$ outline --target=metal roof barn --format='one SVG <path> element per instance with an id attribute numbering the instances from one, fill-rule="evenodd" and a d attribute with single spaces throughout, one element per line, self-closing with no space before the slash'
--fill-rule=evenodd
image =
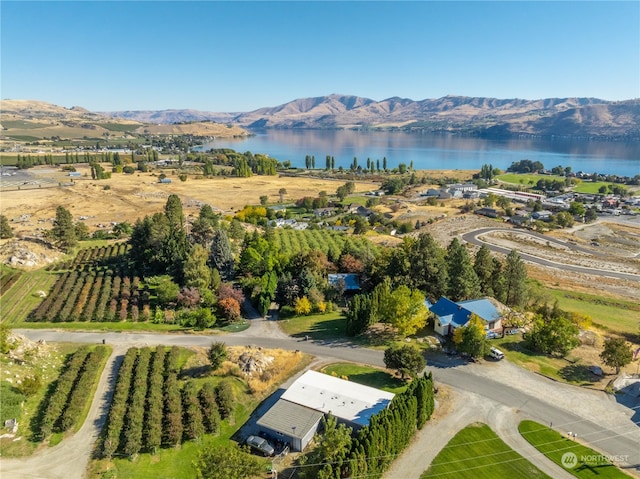
<path id="1" fill-rule="evenodd" d="M 387 407 L 393 398 L 395 394 L 310 370 L 305 373 L 290 386 L 280 398 L 327 414 L 331 414 L 343 421 L 359 427 L 368 425 L 371 417 Z"/>

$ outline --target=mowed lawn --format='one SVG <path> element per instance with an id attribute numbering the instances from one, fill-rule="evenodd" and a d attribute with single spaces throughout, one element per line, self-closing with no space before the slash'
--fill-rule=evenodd
<path id="1" fill-rule="evenodd" d="M 496 179 L 502 182 L 516 185 L 531 186 L 535 186 L 540 179 L 551 180 L 555 180 L 564 181 L 566 177 L 555 175 L 540 175 L 532 173 L 507 173 L 496 176 Z"/>
<path id="2" fill-rule="evenodd" d="M 280 320 L 279 323 L 284 332 L 291 336 L 300 338 L 308 335 L 310 340 L 326 340 L 344 338 L 345 334 L 346 320 L 340 311 L 335 311 L 330 313 L 304 316 L 298 316 L 293 318 Z"/>
<path id="3" fill-rule="evenodd" d="M 371 367 L 350 363 L 334 363 L 323 368 L 322 372 L 329 374 L 334 374 L 338 377 L 345 377 L 350 381 L 390 392 L 396 394 L 403 392 L 406 389 L 407 383 L 400 379 L 385 371 Z"/>
<path id="4" fill-rule="evenodd" d="M 625 474 L 614 465 L 603 458 L 601 454 L 591 449 L 565 437 L 559 433 L 541 424 L 529 420 L 520 422 L 519 429 L 522 436 L 548 458 L 557 464 L 564 467 L 570 473 L 579 478 L 599 478 L 603 479 L 612 478 L 628 478 L 629 476 Z M 561 461 L 565 454 L 565 464 Z M 575 463 L 571 460 L 575 454 Z"/>
<path id="5" fill-rule="evenodd" d="M 466 479 L 527 478 L 549 478 L 549 477 L 508 446 L 485 424 L 477 423 L 466 427 L 457 433 L 453 438 L 434 459 L 429 469 L 421 475 L 421 479 L 437 478 L 442 479 Z"/>

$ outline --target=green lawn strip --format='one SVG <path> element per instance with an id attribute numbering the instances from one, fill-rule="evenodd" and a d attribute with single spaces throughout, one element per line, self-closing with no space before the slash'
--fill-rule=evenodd
<path id="1" fill-rule="evenodd" d="M 556 380 L 576 385 L 587 386 L 593 386 L 598 378 L 589 372 L 588 368 L 592 364 L 584 364 L 578 361 L 574 361 L 570 356 L 563 358 L 552 357 L 532 351 L 528 350 L 522 340 L 520 334 L 492 340 L 490 340 L 489 344 L 500 349 L 508 360 L 524 368 L 538 373 Z"/>
<path id="2" fill-rule="evenodd" d="M 107 332 L 132 332 L 136 331 L 145 332 L 170 332 L 174 331 L 187 332 L 192 330 L 185 328 L 178 324 L 162 324 L 126 321 L 122 322 L 104 322 L 88 321 L 86 322 L 20 322 L 13 325 L 14 328 L 34 329 L 56 329 L 86 331 Z"/>
<path id="3" fill-rule="evenodd" d="M 557 300 L 560 308 L 567 311 L 579 313 L 588 316 L 592 319 L 594 325 L 603 326 L 609 330 L 617 332 L 636 334 L 638 333 L 638 318 L 640 314 L 640 305 L 635 302 L 616 299 L 610 299 L 605 297 L 550 288 L 548 291 L 553 298 Z"/>
<path id="4" fill-rule="evenodd" d="M 580 478 L 628 478 L 629 476 L 625 474 L 598 452 L 565 437 L 559 433 L 537 422 L 525 420 L 520 423 L 518 428 L 522 436 L 538 450 L 555 463 L 563 467 L 574 476 Z M 574 467 L 563 466 L 562 458 L 565 453 L 574 453 L 577 460 Z"/>
<path id="5" fill-rule="evenodd" d="M 300 316 L 289 319 L 280 320 L 279 323 L 284 331 L 290 336 L 299 337 L 303 337 L 307 335 L 314 340 L 323 340 L 343 338 L 345 337 L 346 320 L 340 311 L 335 311 L 330 313 L 305 316 Z"/>
<path id="6" fill-rule="evenodd" d="M 436 457 L 427 471 L 421 475 L 421 479 L 435 478 L 446 479 L 470 479 L 521 478 L 549 478 L 549 477 L 508 446 L 485 424 L 477 423 L 465 428 L 458 432 Z"/>
<path id="7" fill-rule="evenodd" d="M 385 371 L 371 367 L 350 363 L 334 363 L 323 368 L 322 372 L 329 374 L 333 373 L 338 377 L 345 377 L 350 381 L 390 392 L 396 394 L 403 392 L 406 388 L 406 382 Z"/>

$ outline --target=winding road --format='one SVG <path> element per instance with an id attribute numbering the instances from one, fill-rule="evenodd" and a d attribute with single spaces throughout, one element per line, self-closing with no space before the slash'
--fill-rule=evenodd
<path id="1" fill-rule="evenodd" d="M 616 457 L 620 466 L 640 478 L 640 401 L 631 408 L 618 404 L 614 398 L 604 393 L 558 383 L 521 369 L 505 361 L 499 363 L 469 364 L 447 356 L 428 357 L 429 368 L 437 383 L 448 385 L 455 391 L 475 397 L 476 401 L 462 401 L 451 415 L 459 420 L 449 419 L 462 428 L 459 419 L 484 420 L 495 427 L 505 441 L 542 469 L 551 472 L 554 467 L 549 461 L 534 454 L 518 438 L 515 419 L 506 428 L 504 417 L 530 418 L 546 424 L 551 423 L 561 432 L 574 431 L 584 443 L 605 454 Z M 174 345 L 189 347 L 198 346 L 207 347 L 215 340 L 221 340 L 230 345 L 257 345 L 267 348 L 297 349 L 325 360 L 343 360 L 384 367 L 383 352 L 359 347 L 347 341 L 304 341 L 284 335 L 275 322 L 257 318 L 251 320 L 251 327 L 245 332 L 213 336 L 208 335 L 130 333 L 98 333 L 45 330 L 16 330 L 34 341 L 96 343 L 104 341 L 116 347 L 102 376 L 90 413 L 80 432 L 56 446 L 24 459 L 0 459 L 0 473 L 3 479 L 56 478 L 72 479 L 84 477 L 94 441 L 104 420 L 115 374 L 115 365 L 127 348 L 135 346 Z M 416 439 L 400 458 L 395 468 L 412 463 L 413 470 L 406 470 L 396 477 L 418 477 L 439 449 L 433 446 L 440 443 L 427 434 L 418 434 Z M 436 429 L 434 434 L 441 435 L 445 432 Z M 458 432 L 451 429 L 449 437 Z M 564 477 L 559 472 L 552 477 Z"/>
<path id="2" fill-rule="evenodd" d="M 524 234 L 543 241 L 557 244 L 572 250 L 600 257 L 607 257 L 606 253 L 594 251 L 571 243 L 530 231 L 520 230 L 516 230 L 509 228 L 500 228 L 488 227 L 469 232 L 462 235 L 463 240 L 477 246 L 485 245 L 492 251 L 508 255 L 511 249 L 496 245 L 482 240 L 481 237 L 488 234 L 499 232 L 506 232 Z M 600 276 L 604 276 L 624 280 L 628 280 L 640 282 L 640 274 L 627 273 L 610 270 L 571 265 L 548 260 L 523 252 L 519 252 L 520 257 L 524 260 L 547 267 Z"/>

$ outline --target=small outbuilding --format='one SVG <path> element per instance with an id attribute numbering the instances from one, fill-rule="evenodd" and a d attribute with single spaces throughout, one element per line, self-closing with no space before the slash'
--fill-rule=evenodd
<path id="1" fill-rule="evenodd" d="M 263 432 L 276 439 L 288 444 L 293 451 L 302 451 L 308 444 L 314 436 L 318 429 L 321 420 L 324 415 L 322 412 L 285 400 L 281 399 L 273 406 L 257 421 L 257 425 L 261 432 Z"/>

